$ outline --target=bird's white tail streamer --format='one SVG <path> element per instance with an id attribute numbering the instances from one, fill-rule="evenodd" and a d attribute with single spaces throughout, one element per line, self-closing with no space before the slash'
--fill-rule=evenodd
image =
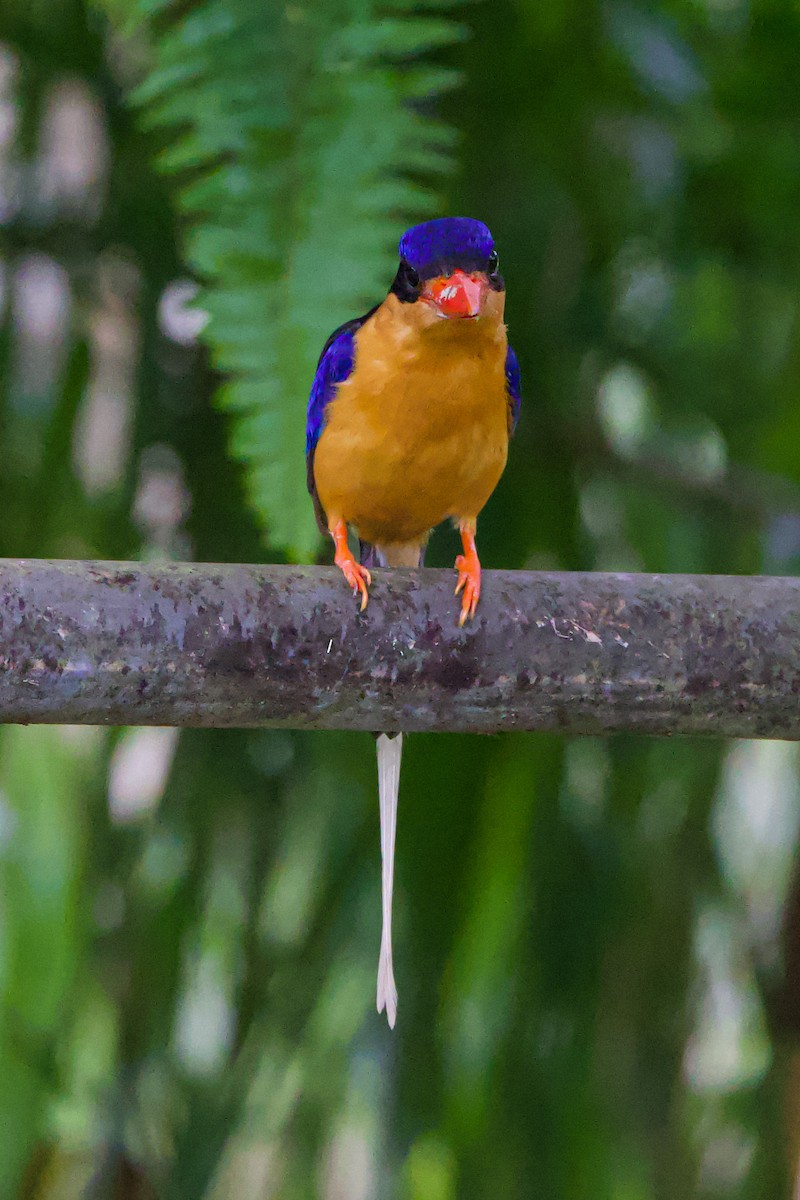
<path id="1" fill-rule="evenodd" d="M 395 841 L 400 772 L 403 739 L 401 734 L 392 737 L 382 734 L 377 738 L 377 753 L 379 792 L 382 869 L 382 932 L 377 983 L 377 1009 L 379 1013 L 385 1009 L 390 1029 L 395 1027 L 398 1000 L 392 965 L 392 903 Z"/>

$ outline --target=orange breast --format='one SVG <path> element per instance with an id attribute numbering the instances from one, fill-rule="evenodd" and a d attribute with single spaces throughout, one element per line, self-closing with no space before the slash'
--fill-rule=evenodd
<path id="1" fill-rule="evenodd" d="M 412 311 L 422 306 L 402 304 L 392 295 L 358 334 L 354 371 L 331 402 L 313 464 L 317 490 L 330 524 L 341 518 L 356 526 L 361 537 L 374 543 L 423 541 L 430 529 L 449 517 L 462 520 L 478 517 L 504 470 L 508 446 L 508 407 L 505 376 L 506 339 L 501 310 L 476 322 L 439 320 L 433 325 Z"/>

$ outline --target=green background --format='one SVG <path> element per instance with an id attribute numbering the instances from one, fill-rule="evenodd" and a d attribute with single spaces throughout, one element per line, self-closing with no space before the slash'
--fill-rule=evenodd
<path id="1" fill-rule="evenodd" d="M 487 0 L 483 4 L 293 0 L 4 0 L 0 12 L 0 554 L 12 556 L 326 561 L 305 491 L 302 434 L 314 360 L 329 330 L 381 298 L 392 276 L 396 242 L 406 223 L 439 213 L 474 215 L 491 224 L 507 284 L 509 331 L 522 363 L 524 407 L 507 472 L 481 520 L 479 544 L 485 566 L 603 570 L 794 573 L 800 561 L 800 13 L 795 0 Z M 362 734 L 6 728 L 0 734 L 0 1197 L 103 1200 L 339 1200 L 704 1200 L 790 1197 L 800 1141 L 798 927 L 791 885 L 800 819 L 799 755 L 792 744 L 419 735 L 408 740 L 401 789 L 395 897 L 395 957 L 401 1005 L 394 1035 L 373 1010 L 380 923 L 380 862 L 373 740 Z M 428 562 L 452 564 L 457 539 L 437 532 Z"/>

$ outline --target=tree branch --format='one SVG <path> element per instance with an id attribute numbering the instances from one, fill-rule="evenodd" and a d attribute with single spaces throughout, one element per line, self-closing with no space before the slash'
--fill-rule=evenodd
<path id="1" fill-rule="evenodd" d="M 783 578 L 486 572 L 477 618 L 470 626 L 459 630 L 452 571 L 376 571 L 369 606 L 360 616 L 339 572 L 334 569 L 264 566 L 0 560 L 0 722 L 21 722 L 222 726 L 282 726 L 376 730 L 555 730 L 579 735 L 618 731 L 800 738 L 800 580 Z"/>

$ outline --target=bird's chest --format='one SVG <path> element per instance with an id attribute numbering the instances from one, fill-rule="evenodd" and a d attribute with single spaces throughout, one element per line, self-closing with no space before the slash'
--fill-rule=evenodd
<path id="1" fill-rule="evenodd" d="M 421 533 L 451 515 L 477 515 L 496 484 L 505 464 L 508 443 L 504 345 L 492 343 L 465 352 L 459 347 L 437 347 L 411 354 L 372 347 L 372 353 L 360 353 L 352 377 L 337 390 L 318 449 L 315 470 L 321 499 L 343 510 L 342 515 L 363 529 L 376 525 L 402 526 L 407 533 Z"/>
<path id="2" fill-rule="evenodd" d="M 379 363 L 353 378 L 335 416 L 335 423 L 352 428 L 356 421 L 367 436 L 380 448 L 381 454 L 395 461 L 405 461 L 435 446 L 445 448 L 451 443 L 467 446 L 472 440 L 488 436 L 501 427 L 505 404 L 503 371 L 500 362 L 492 363 L 489 357 L 438 360 L 433 356 L 420 356 L 393 369 L 389 365 Z"/>

